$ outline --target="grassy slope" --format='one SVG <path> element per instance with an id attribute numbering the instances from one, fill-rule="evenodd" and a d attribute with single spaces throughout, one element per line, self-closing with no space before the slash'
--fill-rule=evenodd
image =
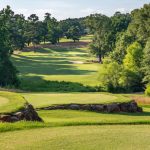
<path id="1" fill-rule="evenodd" d="M 23 107 L 26 101 L 25 100 L 21 95 L 15 93 L 9 92 L 3 92 L 5 91 L 1 92 L 0 90 L 0 97 L 2 97 L 4 97 L 6 101 L 5 102 L 7 103 L 4 103 L 4 99 L 2 99 L 2 104 L 1 102 L 1 98 L 0 99 L 0 113 L 6 113 L 15 112 Z"/>
<path id="2" fill-rule="evenodd" d="M 140 126 L 95 126 L 73 127 L 63 127 L 51 128 L 39 129 L 35 129 L 31 131 L 30 130 L 18 131 L 3 133 L 0 134 L 0 141 L 1 149 L 10 150 L 24 150 L 28 149 L 33 150 L 37 149 L 40 150 L 58 150 L 62 149 L 67 150 L 97 150 L 101 149 L 106 150 L 127 150 L 134 149 L 139 150 L 143 149 L 144 150 L 149 150 L 150 148 L 149 144 L 150 142 L 150 126 L 142 125 Z"/>
<path id="3" fill-rule="evenodd" d="M 36 88 L 38 87 L 39 91 L 43 91 L 42 87 L 47 88 L 43 81 L 67 81 L 75 83 L 81 83 L 85 85 L 95 86 L 100 84 L 99 83 L 97 78 L 98 70 L 102 67 L 98 64 L 79 64 L 75 62 L 86 62 L 86 60 L 93 59 L 89 56 L 87 48 L 69 48 L 71 49 L 65 48 L 44 48 L 42 49 L 37 51 L 36 53 L 32 52 L 24 52 L 13 56 L 13 61 L 14 63 L 17 67 L 20 72 L 20 76 L 24 79 L 22 87 L 27 89 L 31 91 Z M 52 91 L 48 89 L 44 91 Z"/>
<path id="4" fill-rule="evenodd" d="M 36 107 L 50 106 L 52 105 L 65 104 L 76 103 L 83 104 L 100 103 L 120 102 L 131 100 L 128 97 L 117 94 L 99 93 L 23 93 L 22 95 L 32 104 Z"/>
<path id="5" fill-rule="evenodd" d="M 1 149 L 22 149 L 52 149 L 57 150 L 63 149 L 67 150 L 71 149 L 86 150 L 113 149 L 149 149 L 149 126 L 144 125 L 138 126 L 131 126 L 127 125 L 117 126 L 118 125 L 110 126 L 95 126 L 102 124 L 150 124 L 150 108 L 145 108 L 145 113 L 141 114 L 107 114 L 84 111 L 61 110 L 47 111 L 38 111 L 39 115 L 43 118 L 46 123 L 21 122 L 12 124 L 0 124 L 0 132 L 5 132 L 0 134 L 0 141 Z M 23 84 L 32 91 L 33 88 L 39 86 L 39 90 L 41 90 L 42 84 L 44 88 L 45 86 L 44 80 L 50 81 L 51 80 L 76 82 L 92 86 L 99 85 L 97 78 L 97 73 L 100 68 L 99 64 L 73 64 L 72 61 L 82 61 L 84 62 L 90 58 L 87 51 L 87 48 L 75 49 L 51 49 L 45 48 L 35 53 L 33 52 L 25 52 L 14 56 L 13 60 L 20 72 L 20 76 L 25 79 Z M 53 104 L 78 102 L 79 103 L 95 103 L 106 100 L 112 101 L 116 100 L 117 97 L 108 95 L 101 95 L 97 93 L 94 94 L 90 93 L 85 94 L 85 93 L 64 94 L 59 93 L 55 94 L 45 93 L 41 93 L 37 94 L 33 93 L 25 93 L 24 95 L 34 106 L 39 107 Z M 1 107 L 7 101 L 3 99 L 0 106 L 0 110 L 7 111 L 15 104 L 12 104 L 8 107 Z M 91 37 L 84 37 L 82 40 L 88 41 Z M 77 127 L 76 125 L 96 125 L 94 126 L 87 126 Z M 74 126 L 76 127 L 56 127 L 57 126 Z M 122 100 L 122 96 L 118 98 L 118 94 L 117 100 Z M 62 39 L 63 42 L 66 42 L 66 39 Z M 19 98 L 11 97 L 15 100 Z M 15 132 L 7 132 L 5 131 L 13 131 Z M 39 129 L 34 129 L 32 128 L 41 128 Z M 26 129 L 32 129 L 34 130 L 27 130 Z M 22 130 L 20 131 L 15 131 L 16 130 Z"/>

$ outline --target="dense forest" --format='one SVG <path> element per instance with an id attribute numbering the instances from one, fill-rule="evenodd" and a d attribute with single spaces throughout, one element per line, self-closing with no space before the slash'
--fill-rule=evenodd
<path id="1" fill-rule="evenodd" d="M 8 5 L 7 8 L 0 11 L 0 86 L 4 87 L 7 86 L 13 86 L 18 87 L 20 82 L 17 77 L 17 71 L 10 60 L 11 55 L 14 50 L 21 50 L 25 47 L 32 45 L 33 46 L 42 43 L 48 43 L 55 44 L 59 43 L 60 38 L 64 37 L 64 36 L 68 39 L 72 39 L 74 42 L 79 41 L 82 35 L 91 34 L 93 35 L 93 39 L 89 46 L 90 52 L 98 58 L 98 63 L 103 64 L 103 70 L 99 74 L 99 79 L 107 91 L 112 92 L 134 92 L 145 91 L 147 95 L 150 95 L 150 4 L 146 4 L 140 9 L 136 9 L 129 13 L 124 14 L 120 12 L 116 12 L 113 16 L 109 17 L 105 15 L 101 14 L 92 14 L 86 17 L 77 19 L 68 19 L 60 21 L 53 17 L 48 13 L 46 13 L 43 21 L 39 20 L 39 18 L 36 14 L 32 14 L 26 19 L 24 15 L 20 14 L 15 14 Z"/>

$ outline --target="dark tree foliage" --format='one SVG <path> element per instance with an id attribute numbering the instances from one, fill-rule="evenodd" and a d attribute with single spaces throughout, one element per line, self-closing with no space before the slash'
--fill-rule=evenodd
<path id="1" fill-rule="evenodd" d="M 150 36 L 150 4 L 145 4 L 143 8 L 134 10 L 133 12 L 132 10 L 131 17 L 132 15 L 132 20 L 129 26 L 127 31 L 129 35 L 131 35 L 133 39 L 139 42 L 143 45 L 145 45 L 147 41 Z"/>
<path id="2" fill-rule="evenodd" d="M 120 36 L 120 33 L 125 32 L 127 30 L 128 26 L 131 21 L 131 15 L 129 13 L 125 14 L 119 13 L 121 12 L 116 12 L 111 18 L 111 25 L 112 23 L 111 28 L 110 36 L 109 40 L 109 44 L 111 44 L 111 49 L 114 49 L 115 48 L 115 44 L 117 40 L 118 36 Z"/>
<path id="3" fill-rule="evenodd" d="M 85 30 L 86 28 L 84 24 L 84 20 L 86 19 L 82 18 L 78 18 L 80 19 L 74 18 L 76 19 L 72 19 L 68 18 L 70 19 L 63 20 L 59 22 L 59 25 L 62 31 L 62 36 L 67 36 L 69 39 L 68 34 L 69 30 L 72 28 L 78 28 L 78 31 L 80 35 L 83 35 L 87 32 Z"/>
<path id="4" fill-rule="evenodd" d="M 79 40 L 81 36 L 80 29 L 76 26 L 71 26 L 68 30 L 66 34 L 66 36 L 68 39 L 72 39 L 74 42 L 79 41 Z"/>
<path id="5" fill-rule="evenodd" d="M 7 8 L 2 10 L 0 13 L 0 86 L 18 86 L 19 84 L 19 82 L 16 75 L 17 73 L 17 72 L 16 68 L 15 68 L 10 60 L 11 48 L 11 43 L 9 29 L 7 25 L 10 13 L 10 9 L 8 6 Z"/>
<path id="6" fill-rule="evenodd" d="M 111 22 L 110 18 L 104 15 L 98 14 L 95 14 L 91 15 L 86 19 L 87 25 L 90 29 L 93 33 L 94 31 L 94 37 L 93 41 L 90 45 L 90 47 L 91 53 L 95 54 L 98 58 L 99 63 L 102 63 L 103 62 L 102 59 L 110 50 L 109 41 L 108 42 L 109 36 L 109 34 L 111 30 Z"/>

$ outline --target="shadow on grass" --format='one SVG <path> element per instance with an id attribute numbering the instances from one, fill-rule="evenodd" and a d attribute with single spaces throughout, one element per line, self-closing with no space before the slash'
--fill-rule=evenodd
<path id="1" fill-rule="evenodd" d="M 40 56 L 28 57 L 19 55 L 15 55 L 18 57 L 14 59 L 14 63 L 16 67 L 17 65 L 18 70 L 23 74 L 29 74 L 46 75 L 85 75 L 97 72 L 93 70 L 84 70 L 78 69 L 78 67 L 76 65 L 72 64 L 72 62 L 65 57 L 60 57 L 62 58 L 56 57 L 55 58 L 49 57 Z"/>
<path id="2" fill-rule="evenodd" d="M 47 81 L 43 79 L 42 78 L 42 77 L 35 76 L 29 77 L 30 76 L 25 76 L 20 78 L 21 82 L 20 89 L 25 91 L 36 92 L 97 92 L 99 89 L 96 87 L 85 86 L 82 84 L 73 82 L 57 81 Z"/>

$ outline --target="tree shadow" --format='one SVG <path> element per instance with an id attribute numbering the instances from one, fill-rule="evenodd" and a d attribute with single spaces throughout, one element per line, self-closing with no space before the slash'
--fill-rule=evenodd
<path id="1" fill-rule="evenodd" d="M 20 55 L 16 55 L 17 57 L 13 60 L 15 65 L 22 74 L 29 74 L 46 75 L 85 75 L 97 72 L 93 70 L 85 70 L 77 69 L 79 68 L 75 65 L 69 60 L 65 57 L 60 57 L 62 58 L 57 57 L 49 58 L 50 57 L 38 56 L 39 55 L 32 57 L 28 57 Z"/>
<path id="2" fill-rule="evenodd" d="M 25 91 L 36 92 L 97 92 L 97 89 L 95 87 L 85 86 L 83 84 L 74 82 L 58 81 L 48 81 L 43 79 L 42 77 L 38 76 L 22 76 L 20 79 L 21 82 L 20 89 Z"/>

